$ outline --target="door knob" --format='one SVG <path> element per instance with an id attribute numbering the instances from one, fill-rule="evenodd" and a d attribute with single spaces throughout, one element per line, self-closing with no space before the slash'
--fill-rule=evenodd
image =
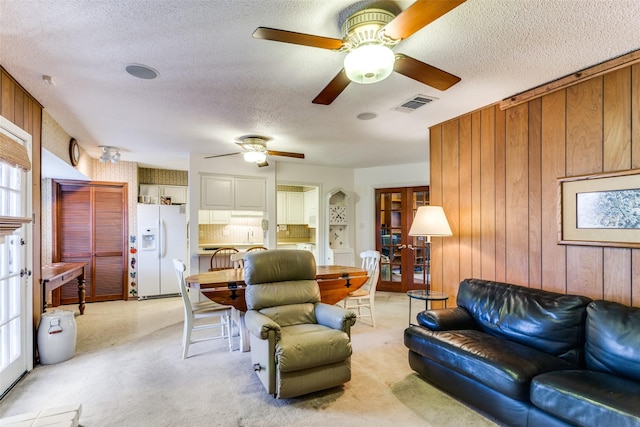
<path id="1" fill-rule="evenodd" d="M 403 249 L 407 247 L 406 245 L 402 244 L 403 245 L 399 245 L 398 248 L 399 249 Z"/>

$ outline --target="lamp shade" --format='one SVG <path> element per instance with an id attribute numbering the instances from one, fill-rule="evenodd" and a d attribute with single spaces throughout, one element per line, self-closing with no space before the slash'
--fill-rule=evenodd
<path id="1" fill-rule="evenodd" d="M 375 44 L 369 44 L 360 46 L 352 51 L 345 57 L 344 64 L 344 68 L 348 78 L 352 81 L 358 83 L 366 84 L 378 82 L 388 77 L 393 70 L 395 60 L 395 56 L 392 50 L 386 46 Z"/>
<path id="2" fill-rule="evenodd" d="M 442 207 L 428 205 L 430 206 L 420 206 L 417 211 L 410 229 L 409 234 L 411 236 L 452 236 L 452 231 L 448 223 L 446 216 Z"/>

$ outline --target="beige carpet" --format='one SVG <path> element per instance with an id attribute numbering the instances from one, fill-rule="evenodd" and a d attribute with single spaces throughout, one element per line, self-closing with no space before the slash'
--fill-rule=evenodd
<path id="1" fill-rule="evenodd" d="M 344 386 L 294 399 L 278 400 L 267 394 L 252 370 L 249 353 L 229 352 L 224 341 L 210 341 L 193 345 L 188 360 L 181 360 L 182 309 L 179 298 L 88 304 L 83 316 L 77 315 L 77 306 L 61 307 L 76 312 L 78 339 L 75 356 L 66 362 L 47 366 L 39 365 L 20 382 L 0 403 L 0 418 L 50 407 L 81 402 L 83 410 L 80 422 L 85 427 L 120 426 L 408 426 L 494 426 L 493 422 L 431 386 L 409 368 L 406 349 L 403 344 L 403 331 L 408 321 L 408 301 L 406 295 L 380 292 L 377 296 L 377 328 L 371 328 L 363 318 L 353 329 L 352 380 Z"/>

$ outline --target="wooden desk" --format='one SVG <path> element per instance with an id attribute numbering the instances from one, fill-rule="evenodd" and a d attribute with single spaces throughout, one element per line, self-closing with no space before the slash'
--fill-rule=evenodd
<path id="1" fill-rule="evenodd" d="M 85 278 L 86 280 L 85 268 L 88 264 L 83 262 L 73 263 L 60 262 L 58 263 L 47 264 L 42 266 L 43 313 L 46 311 L 46 299 L 47 293 L 69 282 L 74 279 L 77 279 L 78 283 L 79 308 L 81 316 L 84 312 L 85 306 Z"/>
<path id="2" fill-rule="evenodd" d="M 185 281 L 187 287 L 198 289 L 210 299 L 220 304 L 229 305 L 243 312 L 247 310 L 244 295 L 245 285 L 242 269 L 227 269 L 188 276 Z M 349 293 L 355 291 L 365 284 L 368 278 L 367 271 L 356 267 L 330 265 L 332 266 L 316 266 L 316 278 L 320 288 L 321 302 L 333 305 L 345 298 Z M 229 287 L 236 287 L 234 290 Z"/>
<path id="3" fill-rule="evenodd" d="M 232 320 L 238 327 L 240 338 L 240 351 L 250 351 L 248 331 L 244 323 L 244 313 L 247 309 L 245 298 L 245 285 L 242 269 L 226 269 L 217 271 L 207 272 L 189 276 L 185 280 L 186 286 L 198 290 L 211 300 L 223 305 L 228 305 L 232 307 Z M 360 268 L 345 266 L 316 266 L 316 279 L 319 285 L 321 297 L 321 302 L 333 305 L 345 298 L 348 294 L 362 287 L 368 280 L 367 271 Z"/>

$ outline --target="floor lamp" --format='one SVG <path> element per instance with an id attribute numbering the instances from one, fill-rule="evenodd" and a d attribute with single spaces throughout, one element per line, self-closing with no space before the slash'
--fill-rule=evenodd
<path id="1" fill-rule="evenodd" d="M 452 232 L 443 209 L 439 206 L 428 205 L 419 207 L 414 218 L 409 232 L 409 236 L 426 236 L 427 240 L 427 264 L 426 287 L 426 292 L 429 293 L 430 289 L 430 249 L 432 236 L 440 237 L 445 236 L 451 236 Z"/>

